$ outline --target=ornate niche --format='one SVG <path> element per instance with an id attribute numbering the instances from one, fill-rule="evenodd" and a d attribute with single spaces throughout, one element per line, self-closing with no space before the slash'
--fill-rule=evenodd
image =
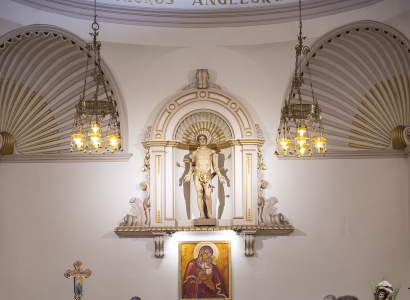
<path id="1" fill-rule="evenodd" d="M 286 221 L 282 214 L 278 214 L 275 207 L 277 200 L 273 198 L 265 199 L 263 194 L 267 184 L 261 173 L 267 168 L 263 163 L 262 150 L 264 140 L 262 131 L 242 104 L 230 94 L 223 91 L 217 86 L 208 82 L 209 76 L 207 70 L 197 70 L 196 83 L 188 85 L 183 91 L 175 96 L 161 109 L 153 125 L 149 127 L 144 137 L 143 144 L 146 154 L 142 171 L 146 172 L 146 180 L 140 186 L 144 193 L 143 200 L 135 198 L 130 200 L 133 214 L 126 216 L 120 226 L 115 229 L 116 233 L 125 236 L 153 236 L 156 248 L 155 253 L 156 257 L 163 257 L 164 235 L 179 231 L 202 231 L 233 230 L 244 235 L 245 243 L 245 254 L 249 256 L 253 255 L 254 235 L 286 234 L 293 231 L 293 227 Z M 190 168 L 192 151 L 197 150 L 196 138 L 198 134 L 205 134 L 208 138 L 208 147 L 217 151 L 217 163 L 223 176 L 227 178 L 227 184 L 220 184 L 217 177 L 212 179 L 213 190 L 212 195 L 213 211 L 217 219 L 216 226 L 202 227 L 193 227 L 193 220 L 199 217 L 195 188 L 192 183 L 186 183 L 182 180 Z"/>

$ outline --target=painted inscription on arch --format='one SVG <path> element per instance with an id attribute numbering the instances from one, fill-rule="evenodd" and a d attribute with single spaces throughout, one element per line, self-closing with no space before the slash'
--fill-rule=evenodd
<path id="1" fill-rule="evenodd" d="M 139 5 L 148 7 L 177 8 L 193 9 L 198 8 L 231 8 L 234 6 L 264 6 L 278 2 L 282 2 L 282 0 L 111 0 L 111 2 L 115 2 L 119 4 Z M 108 2 L 107 0 L 102 2 Z"/>

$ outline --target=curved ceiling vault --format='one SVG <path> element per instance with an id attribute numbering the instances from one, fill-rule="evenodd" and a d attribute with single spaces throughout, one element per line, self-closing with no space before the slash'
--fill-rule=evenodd
<path id="1" fill-rule="evenodd" d="M 175 27 L 209 27 L 242 26 L 274 24 L 298 20 L 298 0 L 97 0 L 97 7 L 99 20 L 111 23 L 148 26 Z M 12 1 L 42 10 L 76 18 L 92 19 L 93 13 L 93 0 L 12 0 Z M 303 13 L 304 19 L 317 18 L 353 10 L 375 4 L 383 0 L 303 0 Z"/>
<path id="2" fill-rule="evenodd" d="M 83 87 L 87 56 L 84 50 L 85 43 L 67 32 L 55 27 L 28 26 L 20 29 L 7 37 L 0 37 L 0 130 L 2 145 L 0 151 L 2 155 L 11 154 L 10 145 L 14 142 L 14 154 L 28 155 L 33 154 L 59 154 L 70 153 L 71 134 L 76 105 Z M 108 90 L 112 93 L 114 101 L 118 101 L 117 93 L 113 92 L 113 82 L 103 64 L 103 70 L 107 77 Z M 124 107 L 119 106 L 121 123 L 123 135 L 125 136 L 127 123 L 124 117 Z M 94 84 L 89 72 L 89 76 L 86 94 L 91 94 L 95 91 Z"/>
<path id="3" fill-rule="evenodd" d="M 355 23 L 337 29 L 325 36 L 311 48 L 310 69 L 315 95 L 322 109 L 323 122 L 325 127 L 328 145 L 328 154 L 343 156 L 354 152 L 369 156 L 379 154 L 383 150 L 383 155 L 406 155 L 404 149 L 410 142 L 403 132 L 404 128 L 410 126 L 410 43 L 404 36 L 392 27 L 376 22 L 367 21 Z M 308 74 L 305 66 L 305 82 L 302 88 L 303 98 L 311 102 L 310 85 Z"/>

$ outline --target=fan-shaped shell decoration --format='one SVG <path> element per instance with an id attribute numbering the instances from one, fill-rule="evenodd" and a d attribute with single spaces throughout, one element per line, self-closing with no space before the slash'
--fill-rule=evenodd
<path id="1" fill-rule="evenodd" d="M 383 150 L 396 145 L 401 145 L 402 150 L 405 139 L 403 132 L 404 128 L 410 125 L 410 84 L 409 77 L 410 57 L 409 42 L 403 35 L 386 25 L 374 22 L 366 22 L 354 24 L 334 32 L 325 38 L 314 48 L 310 63 L 311 74 L 315 95 L 318 99 L 322 110 L 328 145 L 329 153 L 333 150 Z M 309 78 L 305 67 L 305 82 L 302 88 L 304 99 L 311 100 Z M 396 130 L 402 129 L 401 134 L 392 134 Z"/>
<path id="2" fill-rule="evenodd" d="M 79 46 L 77 42 L 58 33 L 37 31 L 31 33 L 28 29 L 25 34 L 20 34 L 0 45 L 0 131 L 3 136 L 3 144 L 0 150 L 2 155 L 10 154 L 11 141 L 13 141 L 15 150 L 20 154 L 47 154 L 70 153 L 70 139 L 76 105 L 83 86 L 87 56 L 83 48 Z M 86 95 L 91 95 L 95 90 L 93 81 L 89 77 Z"/>
<path id="3" fill-rule="evenodd" d="M 208 112 L 199 112 L 190 115 L 185 119 L 181 123 L 178 128 L 176 132 L 175 139 L 179 142 L 188 145 L 197 145 L 197 137 L 199 134 L 203 134 L 207 136 L 207 140 L 209 145 L 217 145 L 226 142 L 230 139 L 232 139 L 232 134 L 230 129 L 227 123 L 220 117 L 215 114 Z"/>

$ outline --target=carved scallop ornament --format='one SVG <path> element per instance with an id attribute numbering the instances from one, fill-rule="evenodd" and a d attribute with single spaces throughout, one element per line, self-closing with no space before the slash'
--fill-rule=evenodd
<path id="1" fill-rule="evenodd" d="M 204 134 L 207 138 L 209 146 L 212 148 L 212 146 L 219 149 L 231 146 L 228 144 L 224 146 L 232 137 L 232 133 L 227 123 L 220 117 L 215 114 L 208 112 L 198 112 L 190 115 L 182 121 L 177 130 L 175 140 L 189 147 L 192 146 L 196 149 L 197 147 L 197 143 L 196 139 L 199 134 Z"/>
<path id="2" fill-rule="evenodd" d="M 327 156 L 334 157 L 357 156 L 363 157 L 386 156 L 406 156 L 409 152 L 409 141 L 406 129 L 410 126 L 410 42 L 405 36 L 393 28 L 381 23 L 368 21 L 364 22 L 354 23 L 331 32 L 312 47 L 310 62 L 311 76 L 315 94 L 322 109 L 328 147 Z M 305 69 L 305 80 L 302 90 L 303 98 L 311 102 L 310 84 L 306 66 Z"/>
<path id="3" fill-rule="evenodd" d="M 41 29 L 39 25 L 21 28 L 0 37 L 0 131 L 3 143 L 0 150 L 2 160 L 14 156 L 13 161 L 18 158 L 30 157 L 34 159 L 48 155 L 63 157 L 80 157 L 70 151 L 70 139 L 75 111 L 75 105 L 82 90 L 87 57 L 83 46 L 86 44 L 68 32 L 56 27 L 46 26 Z M 115 100 L 117 97 L 113 90 L 111 77 L 107 75 L 107 85 Z M 85 93 L 90 94 L 95 91 L 94 84 L 91 77 Z M 122 117 L 124 113 L 119 107 L 122 130 L 126 131 L 126 118 Z M 97 159 L 89 156 L 80 159 Z M 103 70 L 109 75 L 108 70 Z"/>

